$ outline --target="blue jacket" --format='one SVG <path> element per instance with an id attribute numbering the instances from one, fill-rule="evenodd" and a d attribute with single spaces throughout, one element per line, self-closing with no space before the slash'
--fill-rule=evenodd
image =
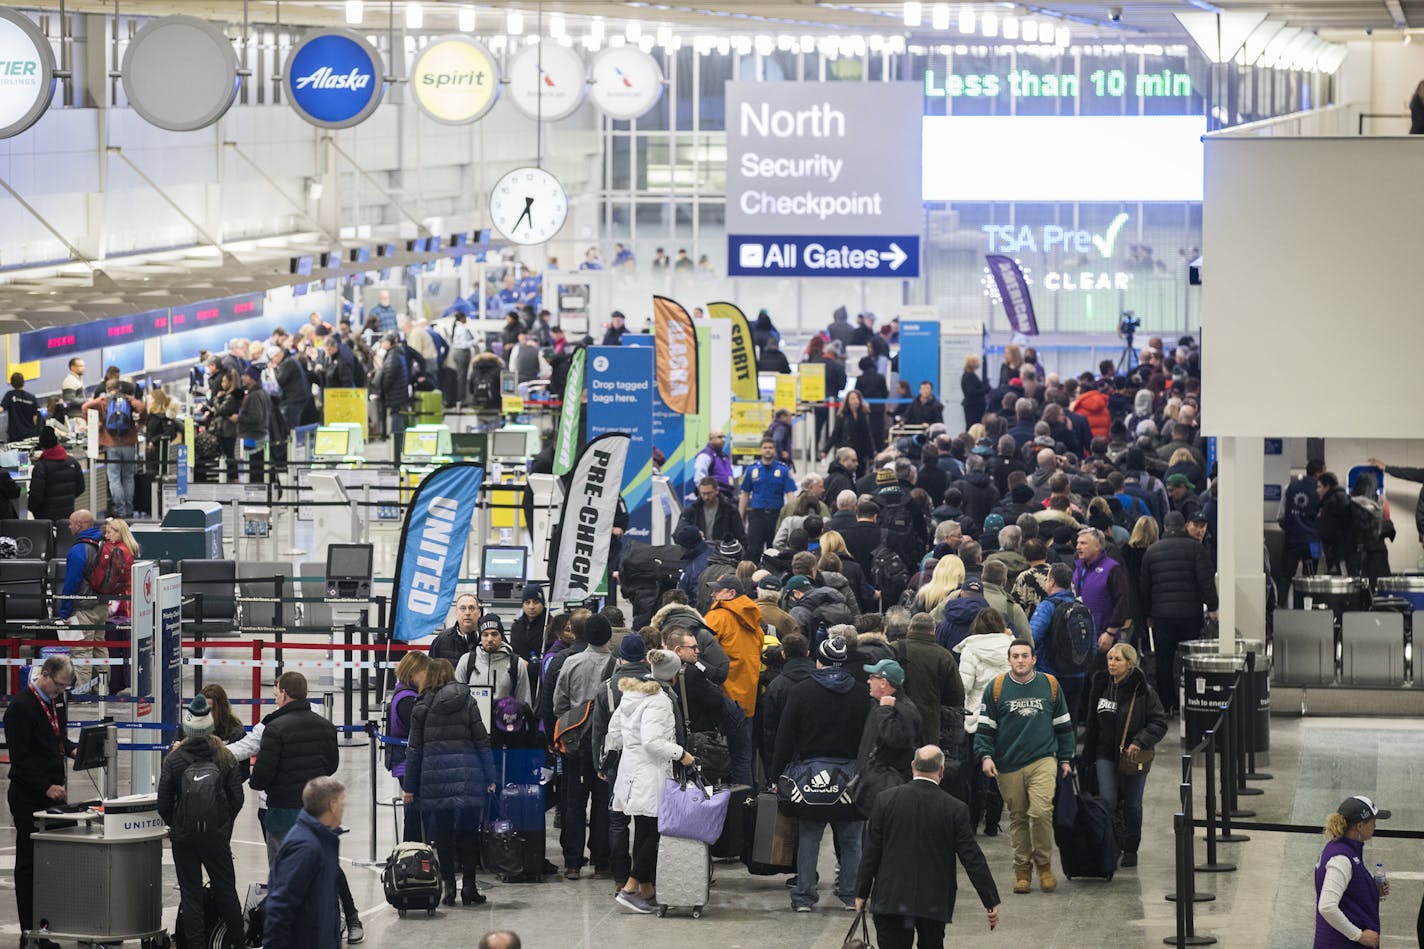
<path id="1" fill-rule="evenodd" d="M 91 541 L 95 544 L 102 544 L 103 540 L 102 528 L 96 525 L 81 532 L 76 538 L 66 557 L 66 566 L 62 594 L 78 596 L 89 593 L 88 578 L 89 554 L 92 550 L 96 555 L 98 549 L 83 541 Z M 75 601 L 67 599 L 60 602 L 60 619 L 67 619 L 71 617 L 77 605 Z"/>
<path id="2" fill-rule="evenodd" d="M 1283 529 L 1285 543 L 1300 546 L 1320 542 L 1320 536 L 1316 521 L 1319 508 L 1319 499 L 1316 492 L 1316 479 L 1304 476 L 1288 485 L 1283 494 L 1278 520 Z"/>
<path id="3" fill-rule="evenodd" d="M 1035 666 L 1037 670 L 1064 678 L 1063 674 L 1054 669 L 1048 657 L 1048 638 L 1053 616 L 1059 604 L 1072 602 L 1074 596 L 1071 590 L 1060 590 L 1040 602 L 1030 620 L 1030 628 L 1035 648 Z M 1079 673 L 1078 678 L 1084 677 Z"/>
<path id="4" fill-rule="evenodd" d="M 340 830 L 329 828 L 303 810 L 281 845 L 270 877 L 263 932 L 263 946 L 269 949 L 339 949 L 341 944 L 337 880 Z"/>
<path id="5" fill-rule="evenodd" d="M 698 545 L 689 550 L 689 558 L 677 587 L 689 596 L 689 602 L 696 602 L 697 594 L 697 582 L 702 572 L 706 569 L 712 553 L 712 546 L 701 540 Z"/>

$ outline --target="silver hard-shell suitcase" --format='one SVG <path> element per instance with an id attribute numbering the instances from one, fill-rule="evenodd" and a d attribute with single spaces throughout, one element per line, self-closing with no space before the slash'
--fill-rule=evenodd
<path id="1" fill-rule="evenodd" d="M 711 865 L 708 846 L 700 841 L 662 835 L 659 839 L 657 857 L 656 897 L 658 905 L 657 916 L 665 916 L 669 908 L 690 908 L 693 918 L 700 918 L 709 897 Z"/>

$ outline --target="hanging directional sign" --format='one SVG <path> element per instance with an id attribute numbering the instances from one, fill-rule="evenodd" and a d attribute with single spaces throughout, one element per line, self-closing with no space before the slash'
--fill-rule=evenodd
<path id="1" fill-rule="evenodd" d="M 23 13 L 7 9 L 0 9 L 0 139 L 17 135 L 34 125 L 49 107 L 55 88 L 55 64 L 53 51 L 48 39 Z"/>
<path id="2" fill-rule="evenodd" d="M 587 87 L 585 68 L 582 58 L 573 49 L 550 43 L 542 43 L 532 46 L 526 46 L 513 56 L 508 65 L 508 97 L 516 108 L 529 117 L 544 121 L 556 121 L 571 115 L 583 102 Z"/>
<path id="3" fill-rule="evenodd" d="M 662 69 L 652 55 L 635 46 L 609 47 L 598 53 L 592 61 L 592 81 L 589 94 L 594 104 L 610 118 L 622 120 L 635 119 L 647 113 L 659 100 L 663 91 L 664 77 Z"/>
<path id="4" fill-rule="evenodd" d="M 899 82 L 874 83 L 760 82 L 735 81 L 726 83 L 728 272 L 730 276 L 878 277 L 907 278 L 919 276 L 919 235 L 923 227 L 919 144 L 923 92 L 918 84 Z"/>
<path id="5" fill-rule="evenodd" d="M 379 52 L 361 36 L 341 30 L 323 30 L 309 35 L 291 53 L 286 64 L 283 83 L 289 103 L 308 123 L 327 128 L 346 128 L 363 122 L 380 104 L 385 86 L 383 65 Z"/>
<path id="6" fill-rule="evenodd" d="M 420 108 L 438 122 L 454 125 L 472 122 L 484 116 L 496 102 L 500 84 L 499 73 L 493 57 L 484 45 L 468 37 L 456 35 L 438 39 L 422 49 L 411 71 L 410 87 Z"/>
<path id="7" fill-rule="evenodd" d="M 238 62 L 233 45 L 218 25 L 189 16 L 169 16 L 150 21 L 130 42 L 123 60 L 122 81 L 130 106 L 150 124 L 173 131 L 190 131 L 208 127 L 224 115 L 232 105 L 239 89 Z"/>

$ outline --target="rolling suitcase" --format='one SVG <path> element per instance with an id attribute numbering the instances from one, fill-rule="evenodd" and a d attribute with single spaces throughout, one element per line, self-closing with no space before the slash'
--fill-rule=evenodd
<path id="1" fill-rule="evenodd" d="M 382 875 L 384 891 L 387 902 L 398 910 L 399 917 L 404 917 L 408 910 L 424 908 L 429 916 L 433 916 L 442 896 L 443 886 L 439 864 L 435 851 L 429 845 L 422 843 L 401 843 L 388 856 Z"/>
<path id="2" fill-rule="evenodd" d="M 486 825 L 482 833 L 482 857 L 485 867 L 500 876 L 503 883 L 542 882 L 546 868 L 546 835 L 543 829 L 523 831 L 516 829 L 508 820 L 496 820 Z"/>
<path id="3" fill-rule="evenodd" d="M 1054 807 L 1054 835 L 1064 873 L 1067 878 L 1099 878 L 1110 881 L 1117 867 L 1118 855 L 1112 815 L 1101 798 L 1080 789 L 1075 775 L 1059 779 Z"/>
<path id="4" fill-rule="evenodd" d="M 708 846 L 700 841 L 664 836 L 659 837 L 656 868 L 658 916 L 665 916 L 669 908 L 690 908 L 693 918 L 700 918 L 709 896 L 711 868 Z"/>
<path id="5" fill-rule="evenodd" d="M 750 786 L 739 785 L 728 788 L 730 800 L 721 836 L 710 848 L 711 858 L 740 860 L 745 856 L 755 819 L 757 795 Z"/>

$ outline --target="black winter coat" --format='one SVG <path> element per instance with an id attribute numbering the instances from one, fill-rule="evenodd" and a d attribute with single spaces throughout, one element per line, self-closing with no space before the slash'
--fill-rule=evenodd
<path id="1" fill-rule="evenodd" d="M 33 689 L 25 688 L 18 693 L 5 712 L 4 727 L 10 763 L 10 794 L 24 802 L 31 811 L 47 806 L 46 790 L 53 785 L 64 785 L 66 780 L 66 756 L 75 751 L 75 744 L 68 739 L 66 707 L 60 702 L 55 710 L 59 726 L 58 737 L 51 728 L 47 715 Z"/>
<path id="2" fill-rule="evenodd" d="M 947 743 L 953 748 L 963 737 L 940 735 L 941 706 L 963 707 L 965 699 L 963 683 L 954 657 L 950 652 L 928 637 L 921 638 L 911 634 L 895 646 L 896 657 L 905 672 L 905 684 L 898 692 L 914 703 L 920 715 L 921 735 L 927 744 Z"/>
<path id="3" fill-rule="evenodd" d="M 300 808 L 302 791 L 312 778 L 334 774 L 339 764 L 339 753 L 335 726 L 313 710 L 306 699 L 292 701 L 263 718 L 265 727 L 250 780 L 252 789 L 267 792 L 269 808 Z"/>
<path id="4" fill-rule="evenodd" d="M 779 777 L 791 761 L 815 758 L 854 759 L 858 753 L 859 741 L 872 706 L 868 693 L 843 669 L 828 668 L 819 670 L 790 690 L 777 732 L 772 761 L 772 775 Z"/>
<path id="5" fill-rule="evenodd" d="M 1168 723 L 1162 702 L 1142 671 L 1134 667 L 1121 683 L 1114 682 L 1106 670 L 1097 672 L 1093 677 L 1090 689 L 1084 744 L 1084 755 L 1087 760 L 1118 760 L 1121 747 L 1135 743 L 1144 749 L 1153 748 L 1166 734 Z M 1128 738 L 1123 743 L 1124 729 Z M 1130 709 L 1132 718 L 1126 719 Z"/>
<path id="6" fill-rule="evenodd" d="M 193 765 L 213 761 L 212 744 L 205 739 L 188 738 L 164 758 L 157 788 L 158 814 L 170 828 L 170 838 L 180 844 L 191 838 L 198 840 L 226 839 L 230 837 L 234 820 L 243 805 L 242 769 L 235 763 L 224 771 L 219 764 L 221 778 L 219 802 L 223 805 L 222 821 L 201 834 L 186 831 L 176 823 L 178 816 L 176 811 L 181 791 L 183 774 Z"/>
<path id="7" fill-rule="evenodd" d="M 834 505 L 840 493 L 845 490 L 854 490 L 856 473 L 847 469 L 836 461 L 832 461 L 828 467 L 824 482 L 825 494 L 825 500 L 830 505 Z M 1424 531 L 1419 535 L 1424 537 Z"/>
<path id="8" fill-rule="evenodd" d="M 816 668 L 815 661 L 807 657 L 797 657 L 786 661 L 777 677 L 770 683 L 757 705 L 757 713 L 761 720 L 764 757 L 769 770 L 772 750 L 775 746 L 777 732 L 790 691 L 800 683 L 809 678 Z"/>
<path id="9" fill-rule="evenodd" d="M 377 390 L 387 411 L 397 411 L 405 407 L 409 399 L 410 380 L 403 349 L 397 345 L 385 353 L 376 382 Z"/>
<path id="10" fill-rule="evenodd" d="M 537 681 L 545 631 L 549 614 L 547 607 L 536 620 L 531 620 L 522 610 L 511 626 L 509 639 L 510 645 L 516 656 L 528 661 L 530 674 Z"/>
<path id="11" fill-rule="evenodd" d="M 422 811 L 457 813 L 474 820 L 485 802 L 488 786 L 496 782 L 489 737 L 477 704 L 466 685 L 451 681 L 435 692 L 423 694 L 412 712 L 406 773 L 402 781 L 403 790 L 416 795 Z"/>
<path id="12" fill-rule="evenodd" d="M 458 624 L 454 624 L 439 633 L 431 643 L 428 650 L 431 660 L 443 658 L 447 660 L 454 666 L 468 653 L 474 644 L 478 642 L 478 633 L 468 637 L 459 630 Z"/>
<path id="13" fill-rule="evenodd" d="M 1200 616 L 1204 604 L 1207 611 L 1215 611 L 1219 605 L 1212 562 L 1206 547 L 1183 532 L 1170 531 L 1146 550 L 1140 570 L 1139 590 L 1143 615 L 1150 618 L 1187 619 Z"/>
<path id="14" fill-rule="evenodd" d="M 973 518 L 981 525 L 999 501 L 999 493 L 987 472 L 971 471 L 961 480 L 954 482 L 952 487 L 959 489 L 963 497 L 963 509 L 965 514 Z"/>
<path id="15" fill-rule="evenodd" d="M 84 475 L 79 463 L 67 455 L 62 461 L 42 457 L 36 460 L 32 468 L 27 507 L 36 518 L 63 522 L 75 511 L 78 497 L 86 491 Z"/>

